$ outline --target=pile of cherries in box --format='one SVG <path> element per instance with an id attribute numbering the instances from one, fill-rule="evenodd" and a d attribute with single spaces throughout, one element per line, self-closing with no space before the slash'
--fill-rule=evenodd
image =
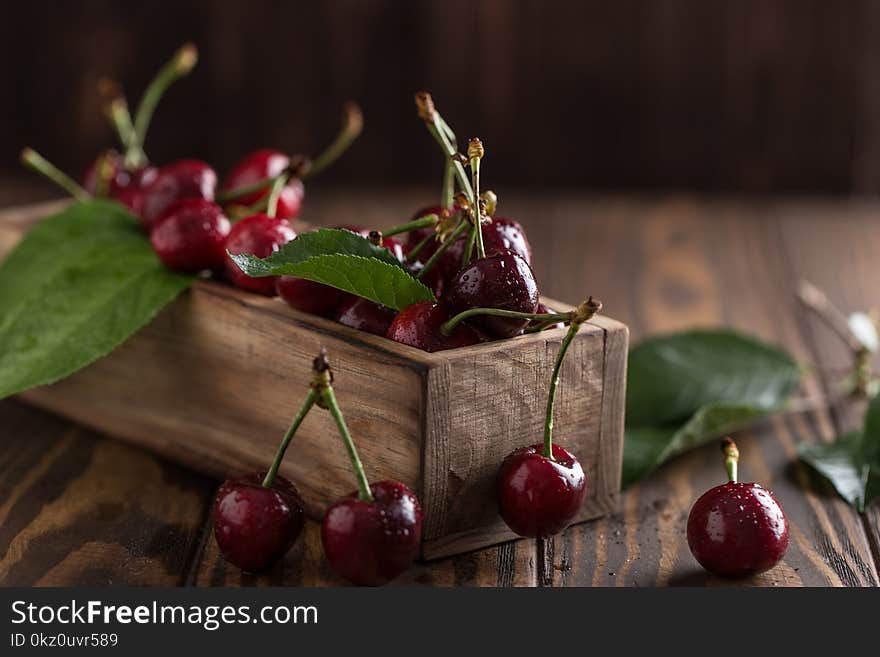
<path id="1" fill-rule="evenodd" d="M 149 85 L 133 119 L 115 85 L 109 85 L 107 111 L 126 150 L 105 152 L 87 169 L 81 187 L 29 148 L 22 153 L 22 161 L 59 184 L 79 200 L 102 196 L 115 199 L 139 217 L 161 262 L 180 272 L 212 272 L 242 289 L 266 296 L 278 295 L 292 307 L 431 352 L 568 325 L 551 374 L 543 441 L 511 452 L 500 465 L 495 486 L 499 513 L 511 530 L 521 536 L 545 538 L 561 532 L 581 512 L 587 489 L 585 474 L 575 455 L 552 441 L 554 401 L 563 359 L 579 327 L 602 308 L 592 297 L 571 311 L 556 313 L 542 306 L 531 265 L 531 247 L 519 222 L 495 215 L 498 200 L 493 192 L 480 193 L 480 163 L 485 150 L 479 139 L 470 139 L 466 155 L 458 152 L 455 135 L 424 92 L 415 95 L 419 116 L 443 150 L 446 164 L 441 205 L 417 211 L 410 221 L 382 233 L 359 226 L 340 226 L 387 248 L 413 276 L 431 288 L 438 301 L 416 303 L 398 312 L 318 282 L 288 276 L 251 278 L 227 254 L 252 254 L 264 259 L 298 237 L 289 220 L 298 217 L 304 196 L 303 181 L 324 169 L 348 148 L 363 126 L 359 109 L 348 104 L 342 130 L 332 144 L 314 160 L 269 149 L 255 150 L 230 170 L 219 190 L 216 172 L 199 160 L 181 160 L 158 168 L 148 162 L 143 147 L 146 131 L 159 99 L 172 82 L 190 71 L 197 60 L 194 46 L 182 47 Z M 270 469 L 223 482 L 216 496 L 213 513 L 216 542 L 227 560 L 247 571 L 261 571 L 274 565 L 294 544 L 304 525 L 303 500 L 293 484 L 277 473 L 299 425 L 314 406 L 328 410 L 334 418 L 356 475 L 358 490 L 330 506 L 323 517 L 321 534 L 325 555 L 335 571 L 355 584 L 382 585 L 406 570 L 419 555 L 423 512 L 415 494 L 399 481 L 369 483 L 333 390 L 330 366 L 323 350 L 314 361 L 308 396 L 282 440 Z M 737 483 L 737 449 L 728 438 L 723 445 L 730 482 L 709 491 L 696 502 L 688 520 L 688 543 L 704 568 L 720 575 L 741 576 L 769 569 L 782 558 L 788 543 L 787 520 L 775 497 L 756 483 Z"/>

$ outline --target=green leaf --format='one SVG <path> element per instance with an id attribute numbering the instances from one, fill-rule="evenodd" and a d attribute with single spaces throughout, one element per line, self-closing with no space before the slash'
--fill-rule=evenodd
<path id="1" fill-rule="evenodd" d="M 289 275 L 322 283 L 361 297 L 395 310 L 399 310 L 418 302 L 435 300 L 431 291 L 401 268 L 373 258 L 366 258 L 354 255 L 333 254 L 314 256 L 296 264 L 291 263 L 275 266 L 273 270 L 274 274 Z"/>
<path id="2" fill-rule="evenodd" d="M 376 246 L 362 237 L 347 230 L 323 229 L 309 233 L 304 233 L 267 258 L 261 259 L 251 254 L 229 255 L 244 272 L 253 277 L 288 275 L 310 280 L 331 286 L 396 310 L 421 301 L 435 301 L 433 293 L 404 269 L 396 257 L 385 248 Z"/>
<path id="3" fill-rule="evenodd" d="M 685 332 L 646 340 L 632 348 L 629 357 L 627 380 L 627 423 L 624 447 L 623 484 L 628 486 L 648 474 L 669 458 L 736 430 L 764 414 L 781 408 L 798 384 L 800 373 L 797 363 L 784 351 L 735 332 L 724 330 L 702 330 Z"/>
<path id="4" fill-rule="evenodd" d="M 633 428 L 627 427 L 625 434 L 623 466 L 623 487 L 628 486 L 644 477 L 670 458 L 706 443 L 723 435 L 740 429 L 750 421 L 764 414 L 764 410 L 751 406 L 718 403 L 707 405 L 701 408 L 680 428 L 657 428 L 651 427 Z"/>
<path id="5" fill-rule="evenodd" d="M 741 334 L 727 330 L 703 330 L 686 332 L 644 340 L 631 350 L 628 367 L 627 420 L 632 426 L 662 426 L 685 421 L 704 405 L 723 402 L 769 409 L 777 407 L 793 390 L 799 379 L 799 370 L 795 361 L 784 351 Z"/>
<path id="6" fill-rule="evenodd" d="M 376 259 L 403 270 L 402 264 L 388 249 L 375 245 L 363 237 L 348 230 L 338 229 L 322 229 L 302 234 L 268 257 L 261 259 L 249 254 L 236 255 L 230 254 L 232 258 L 245 273 L 253 277 L 261 277 L 281 274 L 286 266 L 300 264 L 313 257 L 325 255 L 342 254 Z"/>
<path id="7" fill-rule="evenodd" d="M 838 437 L 834 442 L 799 446 L 799 454 L 801 459 L 829 481 L 842 498 L 862 512 L 868 504 L 880 496 L 880 395 L 872 400 L 867 410 L 863 429 L 846 433 Z"/>
<path id="8" fill-rule="evenodd" d="M 0 398 L 34 387 L 62 379 L 111 351 L 150 320 L 193 281 L 193 277 L 176 274 L 162 266 L 133 217 L 117 203 L 97 200 L 74 205 L 36 225 L 0 266 Z"/>

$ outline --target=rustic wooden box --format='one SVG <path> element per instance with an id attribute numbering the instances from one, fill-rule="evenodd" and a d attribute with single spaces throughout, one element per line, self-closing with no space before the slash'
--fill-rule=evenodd
<path id="1" fill-rule="evenodd" d="M 516 447 L 541 441 L 550 369 L 565 332 L 564 328 L 502 341 L 431 354 L 291 309 L 277 299 L 268 299 L 210 281 L 199 282 L 116 351 L 64 381 L 19 395 L 23 400 L 149 449 L 204 472 L 221 477 L 267 466 L 285 429 L 307 391 L 311 360 L 322 345 L 327 348 L 335 373 L 335 387 L 370 479 L 396 478 L 416 491 L 425 511 L 423 557 L 432 558 L 466 551 L 514 538 L 497 514 L 493 491 L 494 475 L 503 457 Z M 628 330 L 622 323 L 598 315 L 581 329 L 564 364 L 557 402 L 555 438 L 578 456 L 588 477 L 588 496 L 578 521 L 594 518 L 613 508 L 620 486 Z M 347 457 L 329 413 L 316 410 L 309 415 L 295 438 L 281 471 L 301 489 L 310 515 L 318 518 L 327 504 L 356 487 Z M 19 239 L 33 220 L 54 210 L 44 205 L 0 213 L 0 258 Z M 552 308 L 565 305 L 547 299 Z"/>

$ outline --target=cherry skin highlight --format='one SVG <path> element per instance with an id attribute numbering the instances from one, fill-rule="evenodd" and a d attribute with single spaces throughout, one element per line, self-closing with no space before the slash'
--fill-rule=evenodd
<path id="1" fill-rule="evenodd" d="M 217 176 L 213 169 L 205 163 L 197 160 L 181 160 L 161 167 L 157 172 L 154 178 L 143 190 L 142 210 L 140 215 L 142 222 L 148 231 L 152 230 L 158 221 L 176 201 L 187 198 L 197 198 L 213 201 L 217 183 Z"/>
<path id="2" fill-rule="evenodd" d="M 273 178 L 281 174 L 290 165 L 290 157 L 283 152 L 273 149 L 259 149 L 249 154 L 237 163 L 225 178 L 222 187 L 225 192 L 251 185 L 267 178 Z M 275 216 L 288 219 L 296 218 L 299 214 L 304 196 L 304 186 L 298 178 L 292 178 L 283 188 L 279 197 Z M 271 186 L 265 189 L 236 198 L 233 203 L 237 205 L 251 206 L 270 194 Z"/>
<path id="3" fill-rule="evenodd" d="M 161 219 L 150 235 L 150 239 L 154 250 L 165 266 L 176 271 L 193 273 L 205 270 L 219 270 L 223 268 L 225 257 L 225 244 L 231 225 L 221 208 L 213 202 L 202 199 L 185 199 L 175 203 Z"/>
<path id="4" fill-rule="evenodd" d="M 265 214 L 254 214 L 234 224 L 226 240 L 226 250 L 233 254 L 252 254 L 260 258 L 267 257 L 295 238 L 296 234 L 289 222 L 285 219 L 269 216 Z M 267 296 L 274 296 L 276 292 L 276 277 L 251 277 L 244 273 L 228 255 L 225 258 L 225 269 L 230 280 L 236 287 Z"/>
<path id="5" fill-rule="evenodd" d="M 385 337 L 395 317 L 395 312 L 389 308 L 379 305 L 361 297 L 352 296 L 342 303 L 338 309 L 335 316 L 336 321 L 346 326 Z"/>
<path id="6" fill-rule="evenodd" d="M 243 570 L 250 572 L 260 572 L 271 567 L 285 555 L 301 533 L 305 517 L 302 499 L 294 485 L 280 476 L 276 476 L 271 488 L 265 488 L 261 485 L 266 473 L 252 473 L 242 477 L 225 481 L 219 488 L 213 507 L 213 522 L 216 541 L 225 559 Z"/>
<path id="7" fill-rule="evenodd" d="M 709 490 L 700 497 L 690 511 L 687 526 L 688 545 L 696 560 L 707 570 L 717 575 L 728 577 L 742 577 L 766 571 L 776 565 L 785 554 L 789 541 L 788 523 L 782 508 L 771 492 L 756 483 L 739 483 L 729 482 Z"/>
<path id="8" fill-rule="evenodd" d="M 459 324 L 450 336 L 443 335 L 440 330 L 441 325 L 451 317 L 444 306 L 427 301 L 413 304 L 399 312 L 392 322 L 386 335 L 389 339 L 430 352 L 456 348 L 476 344 L 485 340 L 478 332 L 464 323 Z"/>
<path id="9" fill-rule="evenodd" d="M 455 314 L 474 308 L 490 308 L 529 313 L 535 313 L 539 300 L 538 288 L 531 268 L 524 258 L 510 251 L 497 251 L 483 258 L 475 260 L 469 265 L 461 269 L 451 282 L 443 298 Z M 484 315 L 469 319 L 471 324 L 491 336 L 501 338 L 511 337 L 520 333 L 530 320 Z"/>
<path id="10" fill-rule="evenodd" d="M 364 586 L 380 586 L 390 581 L 408 569 L 419 555 L 423 512 L 415 495 L 402 482 L 382 481 L 369 485 L 374 498 L 372 502 L 361 501 L 355 493 L 333 504 L 327 511 L 322 521 L 321 534 L 324 551 L 330 565 L 335 572 L 354 584 Z"/>
<path id="11" fill-rule="evenodd" d="M 586 478 L 579 462 L 568 450 L 554 443 L 552 447 L 553 460 L 544 456 L 542 443 L 516 450 L 507 456 L 500 467 L 496 482 L 496 490 L 500 515 L 511 530 L 524 537 L 543 538 L 558 534 L 576 518 L 583 504 L 587 490 Z"/>

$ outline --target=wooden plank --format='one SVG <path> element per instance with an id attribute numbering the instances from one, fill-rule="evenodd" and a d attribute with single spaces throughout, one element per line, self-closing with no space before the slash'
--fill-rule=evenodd
<path id="1" fill-rule="evenodd" d="M 795 279 L 809 281 L 823 289 L 832 301 L 845 313 L 880 308 L 880 231 L 877 226 L 880 207 L 876 202 L 852 202 L 843 207 L 836 203 L 814 201 L 778 207 L 776 214 L 786 247 L 785 253 Z M 814 313 L 801 309 L 801 321 L 809 338 L 816 368 L 825 374 L 823 392 L 830 397 L 837 397 L 836 385 L 852 366 L 851 356 L 845 344 Z M 847 401 L 835 405 L 831 408 L 836 434 L 862 427 L 866 403 Z M 863 516 L 863 522 L 877 564 L 880 557 L 880 503 L 874 503 Z"/>
<path id="2" fill-rule="evenodd" d="M 3 428 L 0 443 L 0 586 L 103 586 L 117 584 L 163 586 L 182 584 L 189 565 L 197 553 L 205 512 L 215 484 L 209 480 L 141 451 L 76 427 L 65 421 L 10 400 L 0 402 L 0 424 Z"/>
<path id="3" fill-rule="evenodd" d="M 570 295 L 574 287 L 588 286 L 602 295 L 610 312 L 626 321 L 636 337 L 688 327 L 727 324 L 784 345 L 801 359 L 810 353 L 799 329 L 791 276 L 778 254 L 783 245 L 772 221 L 760 208 L 744 204 L 700 203 L 684 198 L 658 202 L 600 201 L 586 205 L 578 198 L 547 205 L 552 215 L 544 214 L 545 240 L 537 245 L 535 259 L 548 293 Z M 737 435 L 744 458 L 741 472 L 773 489 L 781 501 L 792 524 L 792 542 L 783 564 L 768 573 L 745 581 L 728 582 L 707 575 L 690 556 L 684 532 L 688 510 L 698 495 L 723 479 L 716 445 L 710 445 L 672 461 L 643 482 L 624 492 L 620 511 L 602 520 L 569 529 L 563 536 L 538 546 L 539 583 L 546 585 L 876 585 L 877 578 L 867 539 L 856 514 L 817 486 L 795 456 L 796 442 L 826 438 L 833 430 L 827 413 L 819 413 L 773 418 Z M 589 271 L 570 264 L 588 244 Z M 818 391 L 815 382 L 806 383 L 807 395 Z"/>

